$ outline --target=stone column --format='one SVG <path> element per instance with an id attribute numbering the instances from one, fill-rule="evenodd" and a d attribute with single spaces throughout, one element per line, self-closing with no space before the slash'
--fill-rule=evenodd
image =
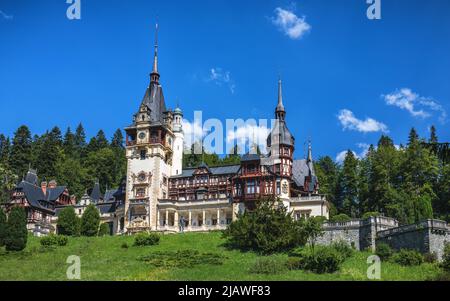
<path id="1" fill-rule="evenodd" d="M 220 209 L 217 209 L 217 227 L 220 227 Z"/>
<path id="2" fill-rule="evenodd" d="M 177 231 L 178 233 L 179 229 L 179 220 L 178 211 L 175 211 L 174 214 L 174 221 L 175 231 Z"/>
<path id="3" fill-rule="evenodd" d="M 192 212 L 190 209 L 188 213 L 189 228 L 190 229 L 192 229 Z"/>
<path id="4" fill-rule="evenodd" d="M 160 218 L 160 211 L 161 210 L 157 209 L 157 223 L 156 228 L 158 231 L 161 227 Z"/>
<path id="5" fill-rule="evenodd" d="M 165 215 L 165 226 L 169 226 L 169 212 L 166 208 Z"/>
<path id="6" fill-rule="evenodd" d="M 205 229 L 206 229 L 206 212 L 204 209 L 202 212 L 202 228 Z"/>

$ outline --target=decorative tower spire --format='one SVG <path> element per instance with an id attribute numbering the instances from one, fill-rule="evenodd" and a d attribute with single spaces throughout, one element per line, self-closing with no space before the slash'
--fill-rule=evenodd
<path id="1" fill-rule="evenodd" d="M 308 140 L 308 151 L 307 160 L 307 164 L 309 171 L 309 172 L 310 177 L 313 173 L 314 175 L 314 169 L 312 155 L 312 151 L 311 140 Z"/>
<path id="2" fill-rule="evenodd" d="M 278 83 L 278 103 L 275 112 L 276 119 L 279 119 L 280 121 L 284 121 L 285 115 L 286 114 L 283 103 L 282 98 L 282 83 L 281 78 L 279 78 Z"/>
<path id="3" fill-rule="evenodd" d="M 150 75 L 151 79 L 151 82 L 158 82 L 160 76 L 158 72 L 158 27 L 159 29 L 158 23 L 156 23 L 155 32 L 155 37 L 154 54 L 153 67 L 152 71 Z"/>

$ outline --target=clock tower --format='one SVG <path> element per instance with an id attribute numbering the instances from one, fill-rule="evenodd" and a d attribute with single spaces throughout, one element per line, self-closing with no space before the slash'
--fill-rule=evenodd
<path id="1" fill-rule="evenodd" d="M 174 142 L 176 137 L 178 142 L 182 126 L 177 124 L 175 128 L 176 136 L 174 133 L 174 117 L 179 117 L 178 111 L 174 113 L 166 108 L 162 87 L 160 83 L 160 75 L 158 71 L 158 45 L 157 41 L 158 25 L 156 25 L 156 29 L 153 64 L 153 68 L 150 77 L 150 81 L 137 112 L 133 117 L 133 123 L 125 128 L 126 138 L 127 176 L 125 211 L 125 228 L 128 233 L 153 230 L 157 230 L 157 205 L 159 199 L 167 199 L 168 193 L 168 179 L 173 173 L 173 164 Z"/>

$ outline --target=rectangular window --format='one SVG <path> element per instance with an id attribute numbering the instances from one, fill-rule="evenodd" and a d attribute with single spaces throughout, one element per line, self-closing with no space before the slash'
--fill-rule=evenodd
<path id="1" fill-rule="evenodd" d="M 145 160 L 146 158 L 146 150 L 141 150 L 140 153 L 140 160 Z"/>

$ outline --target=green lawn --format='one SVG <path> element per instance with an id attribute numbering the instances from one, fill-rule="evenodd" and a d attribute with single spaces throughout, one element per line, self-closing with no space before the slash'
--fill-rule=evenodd
<path id="1" fill-rule="evenodd" d="M 218 231 L 209 233 L 193 233 L 166 235 L 162 236 L 158 246 L 138 247 L 132 246 L 134 237 L 128 236 L 82 238 L 70 238 L 68 245 L 51 250 L 43 250 L 40 246 L 38 238 L 30 237 L 27 247 L 24 251 L 16 253 L 8 253 L 2 248 L 0 252 L 0 280 L 66 280 L 67 256 L 74 255 L 81 257 L 81 280 L 88 280 L 366 280 L 367 258 L 370 254 L 366 252 L 357 252 L 343 264 L 340 271 L 336 273 L 319 275 L 303 271 L 288 271 L 275 275 L 260 275 L 248 273 L 250 268 L 259 255 L 249 252 L 245 253 L 228 250 L 221 245 L 225 242 Z M 172 252 L 178 250 L 195 250 L 223 255 L 225 259 L 222 265 L 214 265 L 202 264 L 187 268 L 171 267 L 173 268 L 155 267 L 139 260 L 140 256 L 147 255 L 153 252 Z M 436 265 L 426 263 L 416 267 L 404 267 L 391 263 L 383 263 L 381 270 L 382 280 L 425 280 L 437 274 L 439 270 Z M 130 248 L 120 247 L 125 241 Z M 287 257 L 286 253 L 275 256 Z"/>

